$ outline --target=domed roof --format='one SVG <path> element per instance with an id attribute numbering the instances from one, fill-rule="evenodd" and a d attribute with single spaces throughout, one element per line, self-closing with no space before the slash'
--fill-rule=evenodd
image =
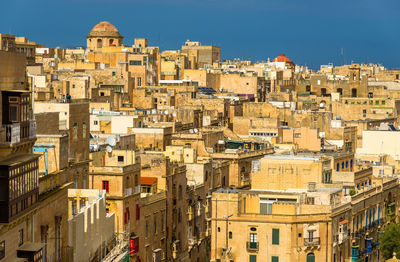
<path id="1" fill-rule="evenodd" d="M 289 58 L 284 55 L 286 54 L 280 54 L 275 58 L 274 57 L 273 62 L 284 62 L 292 64 L 294 64 Z"/>
<path id="2" fill-rule="evenodd" d="M 93 27 L 93 28 L 89 34 L 88 37 L 122 37 L 116 27 L 110 23 L 106 21 L 102 21 Z"/>

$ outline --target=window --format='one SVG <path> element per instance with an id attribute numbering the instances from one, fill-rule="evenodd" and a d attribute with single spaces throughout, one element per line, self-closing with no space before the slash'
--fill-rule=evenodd
<path id="1" fill-rule="evenodd" d="M 252 243 L 257 243 L 257 233 L 250 233 L 250 246 L 251 244 Z"/>
<path id="2" fill-rule="evenodd" d="M 272 229 L 272 244 L 275 245 L 279 245 L 279 229 L 274 229 L 276 228 Z"/>
<path id="3" fill-rule="evenodd" d="M 232 239 L 232 233 L 233 232 L 229 231 L 229 239 Z"/>
<path id="4" fill-rule="evenodd" d="M 140 218 L 140 208 L 139 204 L 136 204 L 136 220 L 139 220 Z"/>
<path id="5" fill-rule="evenodd" d="M 5 256 L 5 241 L 1 241 L 0 244 L 0 259 L 4 258 Z"/>
<path id="6" fill-rule="evenodd" d="M 20 103 L 20 99 L 21 98 L 17 97 L 10 96 L 9 99 L 9 122 L 15 123 L 20 121 L 19 115 Z"/>
<path id="7" fill-rule="evenodd" d="M 182 197 L 182 187 L 183 186 L 179 185 L 179 198 L 181 201 Z"/>
<path id="8" fill-rule="evenodd" d="M 23 245 L 24 241 L 24 233 L 22 228 L 20 231 L 19 229 L 18 235 L 19 239 L 18 246 L 19 246 Z"/>
<path id="9" fill-rule="evenodd" d="M 130 219 L 130 214 L 129 209 L 127 206 L 124 216 L 125 214 L 125 224 L 129 224 L 128 223 Z"/>
<path id="10" fill-rule="evenodd" d="M 256 258 L 257 258 L 256 255 L 249 255 L 249 262 L 256 262 L 257 261 Z"/>
<path id="11" fill-rule="evenodd" d="M 140 60 L 130 60 L 129 63 L 129 65 L 139 66 L 142 65 L 142 61 Z"/>
<path id="12" fill-rule="evenodd" d="M 340 170 L 340 166 L 338 162 L 336 165 L 336 171 L 339 171 Z"/>
<path id="13" fill-rule="evenodd" d="M 137 80 L 137 86 L 142 86 L 142 81 L 141 77 L 138 77 Z"/>
<path id="14" fill-rule="evenodd" d="M 147 221 L 146 219 L 145 230 L 145 236 L 148 237 L 149 225 L 148 219 Z"/>
<path id="15" fill-rule="evenodd" d="M 164 214 L 165 213 L 161 212 L 161 232 L 164 232 Z"/>
<path id="16" fill-rule="evenodd" d="M 73 83 L 72 88 L 75 88 L 75 84 L 74 85 Z"/>
<path id="17" fill-rule="evenodd" d="M 271 258 L 271 262 L 279 262 L 279 257 L 277 256 L 272 256 Z"/>
<path id="18" fill-rule="evenodd" d="M 308 238 L 310 242 L 312 242 L 314 237 L 313 238 L 314 234 L 314 230 L 309 230 L 308 233 Z"/>
<path id="19" fill-rule="evenodd" d="M 260 198 L 259 202 L 260 208 L 260 214 L 272 214 L 272 205 L 273 201 L 266 199 Z"/>
<path id="20" fill-rule="evenodd" d="M 98 121 L 96 119 L 94 122 L 94 125 L 98 125 Z"/>
<path id="21" fill-rule="evenodd" d="M 108 194 L 109 192 L 109 181 L 107 181 L 103 180 L 102 183 L 102 189 L 106 191 Z"/>
<path id="22" fill-rule="evenodd" d="M 118 156 L 118 162 L 124 162 L 124 156 Z"/>
<path id="23" fill-rule="evenodd" d="M 77 140 L 78 136 L 78 131 L 77 133 L 78 129 L 78 124 L 79 123 L 75 122 L 73 124 L 73 139 L 76 140 Z"/>
<path id="24" fill-rule="evenodd" d="M 87 130 L 86 122 L 83 122 L 82 125 L 82 138 L 86 138 L 86 134 Z"/>
<path id="25" fill-rule="evenodd" d="M 100 96 L 104 96 L 106 94 L 104 92 L 100 92 Z"/>
<path id="26" fill-rule="evenodd" d="M 153 218 L 154 230 L 154 234 L 157 234 L 157 219 L 155 214 Z"/>

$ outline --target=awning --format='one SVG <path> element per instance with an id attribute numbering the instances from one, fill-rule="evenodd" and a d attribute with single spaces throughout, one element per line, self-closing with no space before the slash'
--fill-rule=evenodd
<path id="1" fill-rule="evenodd" d="M 141 185 L 154 185 L 152 184 L 156 183 L 157 179 L 156 177 L 141 177 Z"/>

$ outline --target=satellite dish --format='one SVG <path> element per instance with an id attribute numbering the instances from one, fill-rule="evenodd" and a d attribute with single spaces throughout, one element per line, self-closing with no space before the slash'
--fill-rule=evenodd
<path id="1" fill-rule="evenodd" d="M 166 115 L 168 115 L 168 110 L 165 110 L 164 113 Z"/>
<path id="2" fill-rule="evenodd" d="M 107 143 L 111 146 L 115 146 L 116 145 L 116 141 L 114 137 L 112 136 L 108 136 L 107 139 Z"/>
<path id="3" fill-rule="evenodd" d="M 171 116 L 176 117 L 176 113 L 175 112 L 171 114 L 173 115 Z"/>
<path id="4" fill-rule="evenodd" d="M 192 128 L 191 130 L 190 128 L 189 133 L 193 134 L 194 132 Z"/>
<path id="5" fill-rule="evenodd" d="M 196 128 L 192 131 L 194 131 L 194 133 L 198 133 L 198 129 Z"/>
<path id="6" fill-rule="evenodd" d="M 112 152 L 112 147 L 111 146 L 107 146 L 106 149 L 107 152 L 110 153 Z"/>

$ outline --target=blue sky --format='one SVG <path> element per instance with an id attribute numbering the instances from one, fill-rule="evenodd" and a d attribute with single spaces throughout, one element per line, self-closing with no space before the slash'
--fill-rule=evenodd
<path id="1" fill-rule="evenodd" d="M 72 47 L 86 44 L 85 37 L 96 23 L 105 20 L 114 24 L 125 38 L 124 43 L 131 46 L 134 37 L 147 37 L 151 45 L 159 45 L 162 50 L 177 49 L 188 39 L 221 46 L 223 59 L 239 58 L 259 61 L 274 57 L 283 52 L 296 63 L 316 68 L 321 64 L 332 62 L 337 65 L 346 62 L 372 62 L 381 63 L 390 68 L 400 68 L 400 14 L 400 0 L 392 0 L 240 0 L 80 0 L 20 0 L 3 2 L 0 18 L 0 32 L 26 36 L 31 40 L 52 47 Z M 344 56 L 340 55 L 343 47 Z"/>

